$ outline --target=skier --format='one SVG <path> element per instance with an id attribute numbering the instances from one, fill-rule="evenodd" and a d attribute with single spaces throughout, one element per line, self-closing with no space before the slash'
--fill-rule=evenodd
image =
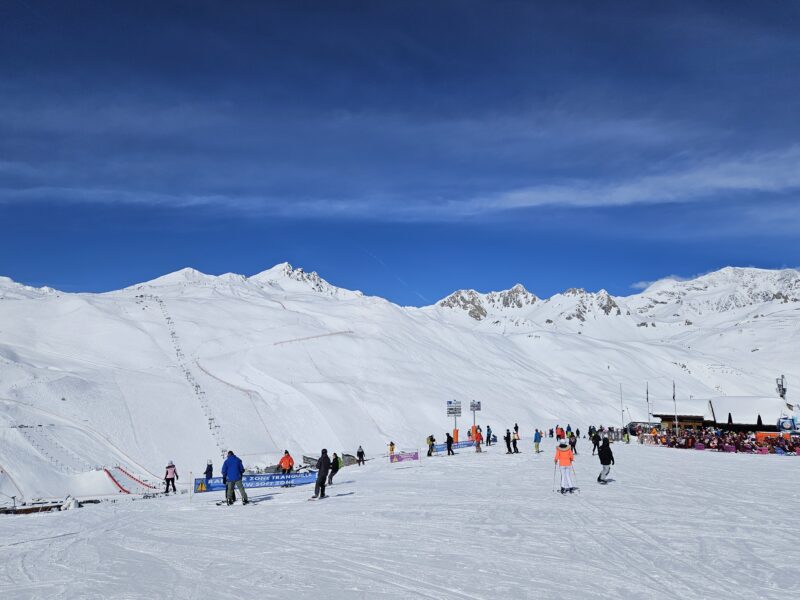
<path id="1" fill-rule="evenodd" d="M 173 461 L 170 460 L 167 465 L 165 474 L 164 478 L 165 484 L 165 495 L 169 495 L 170 485 L 172 486 L 173 493 L 177 493 L 175 485 L 175 481 L 179 478 L 175 467 Z"/>
<path id="2" fill-rule="evenodd" d="M 283 475 L 289 475 L 294 465 L 294 460 L 287 449 L 284 454 L 281 458 L 278 464 L 278 468 Z M 281 487 L 290 487 L 290 484 L 288 480 Z"/>
<path id="3" fill-rule="evenodd" d="M 577 441 L 577 437 L 574 433 L 570 433 L 569 436 L 569 444 L 571 449 L 575 455 L 578 455 L 576 447 Z"/>
<path id="4" fill-rule="evenodd" d="M 509 429 L 508 428 L 504 437 L 505 438 L 503 438 L 506 444 L 507 450 L 507 454 L 512 454 L 511 443 L 511 437 L 512 437 Z"/>
<path id="5" fill-rule="evenodd" d="M 518 432 L 516 432 L 512 435 L 512 439 L 513 453 L 519 453 L 517 442 L 519 438 L 519 436 Z"/>
<path id="6" fill-rule="evenodd" d="M 519 427 L 517 423 L 515 423 L 514 428 L 514 433 L 516 434 L 517 438 L 518 439 L 519 439 L 518 435 L 519 431 Z"/>
<path id="7" fill-rule="evenodd" d="M 284 454 L 280 460 L 278 466 L 282 474 L 286 475 L 290 473 L 294 465 L 294 461 L 288 450 L 285 450 Z"/>
<path id="8" fill-rule="evenodd" d="M 537 429 L 535 430 L 534 441 L 535 453 L 540 453 L 540 445 L 542 437 L 541 432 Z"/>
<path id="9" fill-rule="evenodd" d="M 389 446 L 389 455 L 391 456 L 394 454 L 395 450 L 395 445 L 393 441 L 390 441 Z"/>
<path id="10" fill-rule="evenodd" d="M 359 447 L 356 454 L 357 458 L 357 463 L 360 467 L 361 466 L 365 464 L 365 454 L 363 449 L 360 445 Z"/>
<path id="11" fill-rule="evenodd" d="M 433 434 L 432 434 L 427 437 L 428 448 L 428 452 L 426 456 L 431 457 L 434 451 L 434 446 L 436 442 Z"/>
<path id="12" fill-rule="evenodd" d="M 315 491 L 312 499 L 325 498 L 325 490 L 328 473 L 331 467 L 331 461 L 327 454 L 327 449 L 322 449 L 321 457 L 317 460 L 316 467 L 318 470 L 315 486 Z"/>
<path id="13" fill-rule="evenodd" d="M 479 427 L 476 431 L 475 438 L 476 453 L 480 453 L 482 452 L 481 445 L 483 438 L 482 433 Z"/>
<path id="14" fill-rule="evenodd" d="M 232 450 L 229 450 L 221 471 L 226 488 L 226 496 L 227 504 L 231 505 L 236 501 L 235 488 L 238 488 L 241 496 L 243 505 L 248 504 L 249 501 L 242 482 L 242 478 L 245 469 L 240 458 L 236 456 Z"/>
<path id="15" fill-rule="evenodd" d="M 553 428 L 550 428 L 549 431 L 549 438 L 553 438 L 554 434 Z"/>
<path id="16" fill-rule="evenodd" d="M 572 432 L 572 429 L 570 424 L 568 424 L 566 429 L 566 433 L 568 434 Z"/>
<path id="17" fill-rule="evenodd" d="M 576 437 L 579 438 L 580 438 L 580 429 L 576 429 L 575 432 Z"/>
<path id="18" fill-rule="evenodd" d="M 601 439 L 599 433 L 596 429 L 595 431 L 591 438 L 593 446 L 592 453 L 592 455 L 594 455 L 596 450 L 600 451 L 599 450 L 599 447 Z"/>
<path id="19" fill-rule="evenodd" d="M 492 431 L 491 427 L 487 425 L 486 445 L 487 447 L 492 445 Z"/>
<path id="20" fill-rule="evenodd" d="M 569 448 L 566 439 L 561 438 L 554 457 L 554 464 L 558 464 L 561 474 L 561 486 L 560 491 L 563 495 L 567 492 L 573 493 L 575 489 L 572 480 L 570 471 L 574 460 L 574 456 L 572 452 Z"/>
<path id="21" fill-rule="evenodd" d="M 210 458 L 207 462 L 207 464 L 204 475 L 205 477 L 206 488 L 208 488 L 209 484 L 209 480 L 212 478 L 213 474 L 213 468 L 212 461 Z"/>
<path id="22" fill-rule="evenodd" d="M 328 485 L 332 485 L 333 477 L 337 474 L 339 470 L 341 465 L 340 463 L 340 459 L 334 451 L 331 461 L 330 471 L 328 477 Z"/>
<path id="23" fill-rule="evenodd" d="M 602 466 L 601 472 L 598 476 L 597 481 L 602 484 L 607 484 L 607 478 L 610 472 L 610 465 L 616 464 L 610 446 L 608 438 L 604 438 L 598 452 L 600 462 Z"/>
<path id="24" fill-rule="evenodd" d="M 448 431 L 446 434 L 446 439 L 447 455 L 454 455 L 453 446 L 454 441 L 452 436 Z"/>

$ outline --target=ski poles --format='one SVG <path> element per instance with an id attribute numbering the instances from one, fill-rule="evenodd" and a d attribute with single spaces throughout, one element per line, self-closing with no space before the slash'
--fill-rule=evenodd
<path id="1" fill-rule="evenodd" d="M 579 487 L 576 473 L 573 465 L 570 465 L 570 467 L 574 481 L 574 486 L 579 489 Z"/>
<path id="2" fill-rule="evenodd" d="M 554 471 L 553 482 L 552 491 L 555 492 L 556 490 L 556 480 L 557 466 L 555 462 L 554 463 Z"/>

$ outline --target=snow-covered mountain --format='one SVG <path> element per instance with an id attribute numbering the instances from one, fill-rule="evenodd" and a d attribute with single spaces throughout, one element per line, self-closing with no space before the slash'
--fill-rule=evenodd
<path id="1" fill-rule="evenodd" d="M 315 274 L 283 263 L 251 277 L 234 274 L 210 276 L 188 268 L 118 291 L 101 294 L 73 294 L 24 286 L 2 277 L 0 285 L 0 493 L 34 495 L 115 491 L 106 467 L 124 487 L 137 488 L 136 479 L 157 480 L 166 461 L 173 458 L 185 478 L 231 447 L 252 467 L 272 464 L 285 447 L 298 455 L 318 453 L 321 446 L 350 452 L 361 443 L 370 454 L 380 453 L 391 439 L 401 446 L 419 447 L 430 432 L 440 437 L 453 423 L 445 414 L 445 401 L 454 398 L 484 402 L 479 420 L 497 431 L 518 422 L 528 436 L 534 427 L 620 422 L 620 383 L 627 419 L 645 418 L 644 386 L 649 381 L 651 399 L 669 398 L 674 378 L 680 398 L 720 396 L 771 396 L 775 376 L 785 373 L 790 383 L 800 376 L 800 272 L 727 268 L 690 281 L 661 280 L 639 294 L 623 297 L 573 288 L 543 300 L 520 285 L 498 292 L 457 291 L 431 307 L 410 308 L 334 286 Z"/>

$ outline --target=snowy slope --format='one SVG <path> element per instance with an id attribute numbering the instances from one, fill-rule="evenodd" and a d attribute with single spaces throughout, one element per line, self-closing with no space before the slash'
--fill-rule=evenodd
<path id="1" fill-rule="evenodd" d="M 640 294 L 624 298 L 574 289 L 543 300 L 519 285 L 500 293 L 457 292 L 431 308 L 405 308 L 332 285 L 320 277 L 284 263 L 251 277 L 233 274 L 210 276 L 188 268 L 123 290 L 102 294 L 70 294 L 0 282 L 0 495 L 57 496 L 67 493 L 118 493 L 99 468 L 120 465 L 141 479 L 158 481 L 168 460 L 174 460 L 185 483 L 189 470 L 200 471 L 210 457 L 218 467 L 222 450 L 232 447 L 250 467 L 272 465 L 285 447 L 296 455 L 318 453 L 321 447 L 351 452 L 360 444 L 375 455 L 391 440 L 402 446 L 419 447 L 430 432 L 440 437 L 453 422 L 444 416 L 446 399 L 482 400 L 484 410 L 479 419 L 498 431 L 518 421 L 523 428 L 569 422 L 582 427 L 595 422 L 620 423 L 619 387 L 622 383 L 628 418 L 645 418 L 644 385 L 649 380 L 652 399 L 669 397 L 674 378 L 680 397 L 771 396 L 775 376 L 785 373 L 790 383 L 800 378 L 800 272 L 727 269 L 688 282 L 662 281 Z"/>
<path id="2" fill-rule="evenodd" d="M 779 599 L 796 597 L 800 589 L 795 519 L 800 471 L 797 457 L 739 455 L 614 444 L 616 462 L 606 487 L 593 482 L 601 466 L 581 441 L 575 469 L 582 492 L 571 496 L 553 494 L 552 444 L 537 457 L 526 443 L 518 456 L 493 451 L 427 459 L 421 467 L 405 468 L 378 461 L 340 471 L 326 501 L 308 502 L 309 488 L 251 490 L 252 506 L 214 506 L 221 493 L 116 503 L 58 513 L 0 518 L 0 594 L 4 599 L 45 598 L 216 598 L 369 599 L 610 598 L 687 599 L 728 598 Z"/>

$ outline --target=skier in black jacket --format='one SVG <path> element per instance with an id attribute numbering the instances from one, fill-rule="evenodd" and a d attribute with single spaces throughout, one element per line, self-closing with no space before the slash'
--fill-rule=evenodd
<path id="1" fill-rule="evenodd" d="M 318 471 L 315 487 L 315 492 L 313 498 L 326 498 L 325 491 L 327 477 L 331 467 L 331 461 L 327 454 L 327 449 L 322 449 L 322 453 L 316 464 Z"/>
<path id="2" fill-rule="evenodd" d="M 360 467 L 361 466 L 365 464 L 365 453 L 362 447 L 360 445 L 359 447 L 356 455 L 357 457 L 357 463 Z"/>
<path id="3" fill-rule="evenodd" d="M 511 439 L 512 437 L 509 429 L 507 429 L 506 433 L 503 439 L 504 439 L 505 442 L 507 447 L 507 454 L 512 454 L 511 443 Z"/>
<path id="4" fill-rule="evenodd" d="M 598 476 L 597 481 L 603 484 L 607 483 L 606 479 L 610 471 L 610 465 L 616 464 L 610 447 L 608 438 L 607 437 L 602 440 L 602 444 L 599 449 L 599 457 L 602 468 L 601 472 Z"/>
<path id="5" fill-rule="evenodd" d="M 599 450 L 599 446 L 601 440 L 599 432 L 595 431 L 591 438 L 593 445 L 592 451 L 592 455 L 594 455 L 596 450 Z"/>
<path id="6" fill-rule="evenodd" d="M 447 455 L 453 455 L 455 454 L 452 447 L 454 442 L 454 440 L 450 433 L 446 433 L 446 437 Z"/>
<path id="7" fill-rule="evenodd" d="M 332 485 L 333 477 L 337 474 L 340 467 L 340 459 L 335 452 L 333 454 L 330 466 L 330 470 L 327 481 L 328 485 Z"/>

